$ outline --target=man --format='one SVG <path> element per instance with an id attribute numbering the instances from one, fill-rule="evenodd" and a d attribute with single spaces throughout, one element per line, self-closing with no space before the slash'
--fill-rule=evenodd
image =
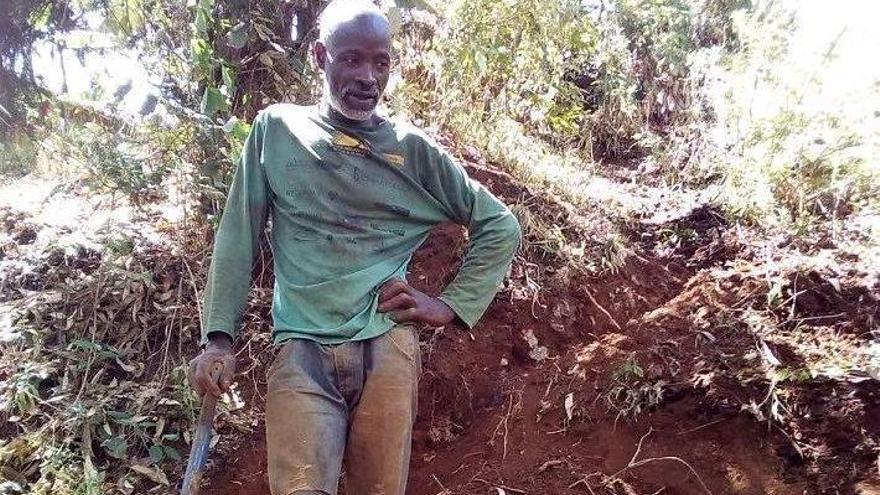
<path id="1" fill-rule="evenodd" d="M 338 0 L 328 5 L 320 20 L 320 35 L 312 53 L 324 76 L 324 101 L 315 108 L 273 104 L 256 118 L 236 171 L 216 239 L 206 296 L 203 324 L 206 348 L 194 362 L 193 384 L 198 392 L 219 395 L 230 387 L 235 365 L 231 347 L 247 297 L 253 258 L 268 215 L 272 215 L 272 244 L 276 279 L 273 300 L 274 342 L 281 348 L 268 374 L 266 417 L 269 480 L 272 494 L 336 494 L 342 468 L 349 493 L 356 495 L 401 495 L 405 492 L 421 365 L 416 324 L 443 325 L 457 318 L 471 328 L 481 317 L 505 275 L 520 239 L 519 225 L 511 212 L 419 130 L 383 119 L 374 112 L 388 80 L 391 63 L 391 27 L 381 11 L 366 1 Z M 455 280 L 436 299 L 410 287 L 404 279 L 413 253 L 436 224 L 451 220 L 469 228 L 470 247 Z M 212 382 L 208 371 L 218 361 L 224 368 L 219 384 Z"/>

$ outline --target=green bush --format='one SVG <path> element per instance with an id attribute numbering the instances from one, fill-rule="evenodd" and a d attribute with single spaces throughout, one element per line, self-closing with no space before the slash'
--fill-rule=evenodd
<path id="1" fill-rule="evenodd" d="M 793 42 L 799 35 L 796 15 L 775 1 L 765 1 L 735 17 L 732 24 L 742 45 L 707 71 L 707 76 L 714 81 L 706 90 L 718 119 L 710 124 L 701 139 L 703 147 L 711 151 L 699 156 L 698 167 L 706 175 L 722 177 L 724 186 L 720 191 L 720 201 L 737 218 L 802 234 L 813 231 L 821 224 L 833 226 L 853 213 L 867 209 L 876 209 L 880 186 L 880 165 L 875 157 L 880 144 L 872 102 L 877 102 L 880 94 L 870 81 L 864 81 L 854 92 L 838 85 L 848 77 L 835 64 L 837 39 L 831 39 L 828 49 L 814 53 L 794 50 Z"/>
<path id="2" fill-rule="evenodd" d="M 647 134 L 668 132 L 670 127 L 689 121 L 696 88 L 690 72 L 690 55 L 707 46 L 736 47 L 736 35 L 730 28 L 731 12 L 748 4 L 745 0 L 620 0 L 599 8 L 572 0 L 500 2 L 485 0 L 462 0 L 451 5 L 436 30 L 410 29 L 403 47 L 404 63 L 403 106 L 416 114 L 443 125 L 477 142 L 482 130 L 491 130 L 511 120 L 521 125 L 524 133 L 538 137 L 558 150 L 575 149 L 594 159 L 610 159 L 644 154 L 641 144 Z"/>
<path id="3" fill-rule="evenodd" d="M 422 107 L 423 111 L 433 107 L 437 110 L 436 117 L 445 123 L 459 127 L 487 124 L 503 116 L 528 124 L 529 130 L 563 140 L 579 138 L 582 113 L 578 88 L 566 76 L 584 63 L 584 56 L 593 49 L 598 34 L 589 17 L 584 15 L 580 2 L 567 0 L 552 2 L 529 0 L 518 2 L 498 2 L 490 0 L 467 0 L 453 5 L 449 12 L 448 29 L 432 40 L 434 50 L 416 54 L 415 64 L 422 66 L 409 71 L 430 73 L 431 88 L 417 87 L 417 91 L 431 89 L 436 100 Z M 410 81 L 418 85 L 424 81 Z"/>

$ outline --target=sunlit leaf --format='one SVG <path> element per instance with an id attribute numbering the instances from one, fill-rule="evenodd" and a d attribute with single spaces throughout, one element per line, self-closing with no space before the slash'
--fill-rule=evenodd
<path id="1" fill-rule="evenodd" d="M 195 69 L 195 80 L 198 81 L 205 79 L 210 75 L 213 62 L 213 49 L 204 39 L 192 39 L 191 47 Z"/>
<path id="2" fill-rule="evenodd" d="M 235 89 L 236 83 L 235 85 L 236 72 L 234 68 L 224 65 L 221 70 L 223 82 L 227 89 L 229 96 L 234 95 Z"/>
<path id="3" fill-rule="evenodd" d="M 239 142 L 243 143 L 247 137 L 250 132 L 251 125 L 246 122 L 242 121 L 238 121 L 235 125 L 231 133 L 234 138 Z"/>
<path id="4" fill-rule="evenodd" d="M 127 454 L 128 444 L 127 440 L 123 437 L 119 435 L 114 435 L 105 440 L 100 445 L 104 447 L 108 454 L 113 457 L 119 459 L 125 458 Z"/>
<path id="5" fill-rule="evenodd" d="M 28 20 L 29 24 L 36 30 L 43 30 L 48 24 L 53 4 L 52 2 L 46 2 L 38 9 L 36 9 L 30 13 Z"/>
<path id="6" fill-rule="evenodd" d="M 230 30 L 227 36 L 227 43 L 232 47 L 236 49 L 242 49 L 246 44 L 248 39 L 249 25 L 244 22 L 240 22 Z"/>
<path id="7" fill-rule="evenodd" d="M 148 450 L 149 456 L 153 463 L 158 463 L 162 461 L 165 457 L 165 451 L 162 445 L 154 444 Z"/>
<path id="8" fill-rule="evenodd" d="M 225 108 L 225 98 L 217 88 L 211 87 L 207 87 L 202 97 L 200 109 L 202 113 L 209 117 L 213 117 L 216 112 Z"/>
<path id="9" fill-rule="evenodd" d="M 235 127 L 239 120 L 236 116 L 233 115 L 225 122 L 222 128 L 223 128 L 224 132 L 228 133 L 232 133 Z"/>
<path id="10" fill-rule="evenodd" d="M 108 5 L 109 14 L 106 18 L 106 22 L 108 29 L 118 35 L 125 36 L 129 36 L 138 31 L 142 30 L 145 24 L 142 0 L 112 0 Z"/>
<path id="11" fill-rule="evenodd" d="M 196 7 L 195 24 L 197 34 L 204 38 L 208 38 L 208 29 L 212 19 L 212 14 L 214 6 L 214 0 L 199 0 Z"/>
<path id="12" fill-rule="evenodd" d="M 206 36 L 208 27 L 208 16 L 206 12 L 200 9 L 196 13 L 195 20 L 196 32 L 201 35 Z"/>

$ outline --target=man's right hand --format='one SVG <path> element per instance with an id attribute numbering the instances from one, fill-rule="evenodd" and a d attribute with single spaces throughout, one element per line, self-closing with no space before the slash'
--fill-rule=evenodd
<path id="1" fill-rule="evenodd" d="M 228 335 L 221 333 L 214 333 L 209 336 L 209 341 L 204 351 L 191 362 L 190 383 L 200 397 L 207 393 L 217 397 L 230 390 L 235 371 L 235 357 L 232 351 L 232 340 Z M 211 373 L 217 363 L 222 367 L 222 371 L 217 382 L 212 378 Z"/>

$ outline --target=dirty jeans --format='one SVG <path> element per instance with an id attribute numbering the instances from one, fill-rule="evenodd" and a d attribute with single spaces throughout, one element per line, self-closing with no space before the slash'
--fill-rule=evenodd
<path id="1" fill-rule="evenodd" d="M 353 495 L 404 495 L 410 458 L 412 429 L 416 414 L 418 380 L 421 368 L 417 331 L 412 325 L 399 325 L 373 339 L 336 345 L 322 345 L 308 340 L 294 339 L 284 344 L 269 371 L 266 416 L 269 484 L 272 495 L 311 494 L 337 494 L 340 476 L 344 465 L 346 491 Z"/>

